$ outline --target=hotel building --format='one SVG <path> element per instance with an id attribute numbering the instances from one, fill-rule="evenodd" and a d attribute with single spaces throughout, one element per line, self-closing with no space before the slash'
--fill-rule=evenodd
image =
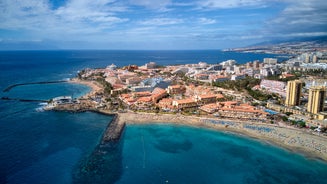
<path id="1" fill-rule="evenodd" d="M 307 111 L 311 113 L 316 114 L 322 111 L 324 111 L 324 103 L 326 95 L 326 87 L 322 86 L 313 86 L 315 87 L 311 87 L 309 90 L 308 102 Z"/>
<path id="2" fill-rule="evenodd" d="M 288 106 L 295 106 L 300 105 L 300 100 L 302 88 L 303 84 L 302 81 L 298 80 L 294 80 L 292 81 L 288 81 L 287 85 L 286 98 L 285 105 Z"/>

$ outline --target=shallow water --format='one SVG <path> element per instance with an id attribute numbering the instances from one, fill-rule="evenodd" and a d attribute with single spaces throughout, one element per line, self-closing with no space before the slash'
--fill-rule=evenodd
<path id="1" fill-rule="evenodd" d="M 117 183 L 163 183 L 167 182 L 172 183 L 326 183 L 327 164 L 317 160 L 309 160 L 302 156 L 262 142 L 233 134 L 220 132 L 198 128 L 174 125 L 154 124 L 152 125 L 131 125 L 127 126 L 123 139 L 123 174 L 121 178 Z"/>

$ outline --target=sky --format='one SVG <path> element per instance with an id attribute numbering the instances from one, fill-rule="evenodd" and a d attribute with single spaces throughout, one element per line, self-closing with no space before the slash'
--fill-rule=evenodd
<path id="1" fill-rule="evenodd" d="M 118 49 L 149 50 L 166 49 L 170 50 L 197 49 L 223 49 L 248 46 L 260 42 L 274 40 L 318 36 L 327 36 L 327 0 L 322 0 L 0 0 L 0 45 L 2 49 L 6 46 L 21 48 L 22 44 L 26 48 L 88 49 Z"/>

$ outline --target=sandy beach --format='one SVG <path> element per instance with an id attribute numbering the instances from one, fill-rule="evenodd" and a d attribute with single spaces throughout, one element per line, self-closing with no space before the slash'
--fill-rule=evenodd
<path id="1" fill-rule="evenodd" d="M 95 81 L 91 81 L 81 80 L 77 78 L 73 78 L 68 82 L 79 84 L 85 85 L 90 87 L 91 89 L 92 90 L 81 98 L 86 98 L 90 96 L 92 96 L 99 92 L 103 90 L 101 86 L 96 82 Z"/>
<path id="2" fill-rule="evenodd" d="M 207 128 L 219 131 L 223 131 L 232 132 L 247 136 L 252 138 L 259 139 L 274 145 L 285 148 L 288 150 L 302 154 L 310 158 L 318 158 L 327 161 L 327 138 L 322 136 L 314 135 L 301 130 L 288 128 L 262 123 L 257 123 L 242 121 L 227 120 L 223 119 L 188 116 L 169 114 L 140 113 L 127 112 L 129 113 L 118 113 L 119 117 L 119 123 L 126 123 L 127 125 L 140 124 L 150 124 L 157 123 L 164 124 L 168 123 L 173 124 L 190 126 L 202 128 Z"/>
<path id="3" fill-rule="evenodd" d="M 160 114 L 152 113 L 130 112 L 125 113 L 118 113 L 118 124 L 126 123 L 127 125 L 140 124 L 151 124 L 155 123 L 166 124 L 166 123 L 190 126 L 202 128 L 207 128 L 219 131 L 233 132 L 270 143 L 304 155 L 310 158 L 318 158 L 327 161 L 327 137 L 315 135 L 309 133 L 302 129 L 298 129 L 293 127 L 280 126 L 275 124 L 271 124 L 238 120 L 213 118 L 192 116 L 186 116 L 179 114 Z M 86 85 L 92 88 L 92 91 L 81 98 L 86 98 L 102 90 L 102 89 L 95 81 L 85 81 L 74 78 L 70 82 Z M 114 113 L 110 111 L 98 110 L 98 112 L 111 115 Z"/>

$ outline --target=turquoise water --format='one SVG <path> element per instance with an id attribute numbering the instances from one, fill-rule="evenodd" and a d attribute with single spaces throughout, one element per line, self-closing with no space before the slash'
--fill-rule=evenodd
<path id="1" fill-rule="evenodd" d="M 279 148 L 256 140 L 249 139 L 245 137 L 232 134 L 197 128 L 173 125 L 169 124 L 151 125 L 131 125 L 127 126 L 123 139 L 122 161 L 123 173 L 120 179 L 117 183 L 326 183 L 327 179 L 327 167 L 326 163 L 314 160 L 309 160 L 302 156 Z"/>

